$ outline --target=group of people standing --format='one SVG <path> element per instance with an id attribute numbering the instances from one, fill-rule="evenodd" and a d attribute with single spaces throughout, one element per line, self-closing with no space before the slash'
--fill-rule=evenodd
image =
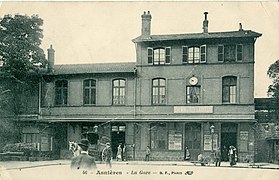
<path id="1" fill-rule="evenodd" d="M 230 145 L 228 151 L 223 152 L 225 151 L 223 149 L 222 153 L 220 147 L 219 147 L 215 150 L 213 156 L 214 154 L 213 160 L 214 158 L 215 166 L 221 166 L 221 163 L 222 159 L 226 161 L 229 160 L 230 164 L 230 166 L 236 165 L 237 158 L 237 154 L 235 146 Z M 202 166 L 205 166 L 205 164 L 209 163 L 210 159 L 206 158 L 201 154 L 199 154 L 198 157 L 198 162 L 200 162 Z M 226 156 L 229 158 L 224 158 Z M 226 154 L 221 154 L 224 153 Z"/>
<path id="2" fill-rule="evenodd" d="M 126 161 L 127 159 L 127 148 L 125 143 L 122 147 L 122 144 L 119 144 L 117 148 L 116 159 L 118 161 Z"/>

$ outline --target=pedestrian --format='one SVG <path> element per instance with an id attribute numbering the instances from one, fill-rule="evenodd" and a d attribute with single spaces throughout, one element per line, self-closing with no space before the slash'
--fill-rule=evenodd
<path id="1" fill-rule="evenodd" d="M 123 154 L 122 158 L 124 158 L 121 160 L 126 161 L 127 161 L 127 147 L 125 143 L 123 146 L 123 151 L 122 149 Z"/>
<path id="2" fill-rule="evenodd" d="M 80 146 L 81 150 L 81 151 L 80 155 L 77 156 L 72 158 L 71 163 L 71 169 L 79 169 L 88 170 L 92 170 L 97 168 L 94 158 L 88 155 L 89 141 L 86 139 L 82 139 L 78 145 Z"/>
<path id="3" fill-rule="evenodd" d="M 217 151 L 216 149 L 214 156 L 215 154 L 215 166 L 219 166 L 220 168 L 221 162 L 221 151 L 219 146 L 217 149 Z"/>
<path id="4" fill-rule="evenodd" d="M 227 153 L 228 155 L 228 150 L 227 146 L 224 145 L 222 149 L 222 154 L 221 152 L 222 156 L 222 160 L 226 162 L 228 161 L 228 157 Z"/>
<path id="5" fill-rule="evenodd" d="M 112 156 L 112 150 L 110 146 L 110 143 L 106 143 L 106 147 L 103 149 L 102 154 L 103 159 L 105 162 L 106 166 L 109 166 L 110 169 L 112 166 L 111 162 Z"/>
<path id="6" fill-rule="evenodd" d="M 122 151 L 121 144 L 119 144 L 117 150 L 116 158 L 117 162 L 119 159 L 121 162 L 122 158 L 122 155 L 121 157 Z"/>
<path id="7" fill-rule="evenodd" d="M 228 154 L 229 158 L 230 166 L 236 165 L 236 161 L 237 157 L 236 152 L 236 148 L 235 147 L 231 145 L 230 147 L 229 145 L 229 150 Z"/>
<path id="8" fill-rule="evenodd" d="M 202 154 L 199 154 L 198 157 L 198 162 L 202 165 L 200 166 L 205 166 L 205 160 Z"/>
<path id="9" fill-rule="evenodd" d="M 150 154 L 151 154 L 150 148 L 151 147 L 147 146 L 146 151 L 145 161 L 149 161 Z"/>
<path id="10" fill-rule="evenodd" d="M 190 153 L 188 147 L 186 145 L 185 150 L 185 160 L 189 160 L 190 158 Z"/>

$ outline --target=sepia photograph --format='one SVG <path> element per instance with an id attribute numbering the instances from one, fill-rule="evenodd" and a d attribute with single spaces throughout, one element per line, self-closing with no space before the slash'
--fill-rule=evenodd
<path id="1" fill-rule="evenodd" d="M 0 180 L 23 180 L 140 179 L 236 180 L 249 180 L 254 179 L 279 180 L 279 1 L 96 1 L 0 1 Z"/>

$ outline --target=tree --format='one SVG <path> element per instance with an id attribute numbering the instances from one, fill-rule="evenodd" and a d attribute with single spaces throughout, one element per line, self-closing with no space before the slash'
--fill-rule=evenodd
<path id="1" fill-rule="evenodd" d="M 40 75 L 47 65 L 47 61 L 44 52 L 40 47 L 43 36 L 42 31 L 43 20 L 36 15 L 29 16 L 25 15 L 6 15 L 2 18 L 0 18 L 0 82 L 1 87 L 0 90 L 0 103 L 2 120 L 6 117 L 12 117 L 11 119 L 17 120 L 19 115 L 24 113 L 25 102 L 29 99 L 26 98 L 26 94 L 31 94 L 32 90 L 37 86 Z M 1 127 L 6 127 L 6 123 Z"/>
<path id="2" fill-rule="evenodd" d="M 275 118 L 278 123 L 279 121 L 279 61 L 278 59 L 275 63 L 271 64 L 267 72 L 267 76 L 268 75 L 271 80 L 272 78 L 272 83 L 268 88 L 268 95 L 272 97 L 273 99 L 273 105 Z"/>

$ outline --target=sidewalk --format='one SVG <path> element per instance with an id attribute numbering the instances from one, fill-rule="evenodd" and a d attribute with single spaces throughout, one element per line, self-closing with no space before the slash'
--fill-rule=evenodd
<path id="1" fill-rule="evenodd" d="M 3 167 L 8 170 L 11 169 L 20 169 L 38 167 L 44 166 L 63 165 L 70 165 L 70 160 L 52 160 L 50 161 L 32 161 L 34 162 L 26 161 L 0 161 L 0 167 Z M 112 164 L 125 165 L 146 165 L 167 166 L 195 166 L 194 164 L 188 161 L 147 161 L 149 162 L 143 161 L 120 161 L 122 162 L 117 161 L 113 161 Z M 264 163 L 256 163 L 252 166 L 246 163 L 238 163 L 233 167 L 240 168 L 249 168 L 270 169 L 275 169 L 279 170 L 279 166 L 278 164 Z M 229 162 L 222 162 L 220 167 L 230 167 Z M 215 167 L 214 164 L 210 164 L 210 167 Z M 96 163 L 98 164 L 102 163 L 97 161 Z M 198 163 L 196 166 L 200 166 Z"/>

